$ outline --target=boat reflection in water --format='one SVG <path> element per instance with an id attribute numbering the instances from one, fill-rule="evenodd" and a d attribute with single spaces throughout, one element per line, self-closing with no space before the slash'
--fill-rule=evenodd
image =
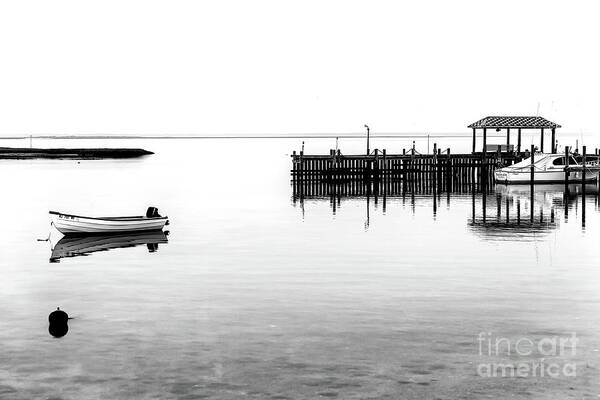
<path id="1" fill-rule="evenodd" d="M 95 252 L 146 245 L 149 252 L 154 252 L 158 250 L 158 245 L 168 243 L 167 237 L 168 233 L 161 230 L 152 231 L 121 233 L 98 235 L 90 235 L 64 236 L 53 245 L 50 262 L 59 262 L 61 258 L 85 256 Z"/>

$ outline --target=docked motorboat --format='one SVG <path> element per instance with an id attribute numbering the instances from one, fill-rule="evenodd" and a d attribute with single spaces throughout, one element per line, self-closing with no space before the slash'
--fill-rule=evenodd
<path id="1" fill-rule="evenodd" d="M 597 157 L 592 158 L 583 165 L 581 156 L 569 155 L 568 166 L 566 162 L 566 156 L 561 154 L 553 154 L 535 153 L 533 165 L 530 157 L 510 166 L 494 170 L 494 176 L 497 183 L 516 184 L 531 184 L 531 173 L 532 167 L 534 172 L 534 183 L 558 183 L 565 182 L 565 168 L 568 168 L 569 172 L 568 178 L 569 182 L 581 182 L 585 173 L 585 181 L 592 181 L 598 179 L 598 170 L 599 166 Z"/>
<path id="2" fill-rule="evenodd" d="M 168 224 L 168 217 L 159 215 L 158 210 L 154 207 L 149 207 L 145 216 L 104 217 L 91 217 L 75 215 L 53 211 L 49 212 L 52 222 L 56 229 L 65 235 L 82 234 L 101 234 L 119 232 L 152 231 L 155 230 L 162 230 L 165 225 Z"/>

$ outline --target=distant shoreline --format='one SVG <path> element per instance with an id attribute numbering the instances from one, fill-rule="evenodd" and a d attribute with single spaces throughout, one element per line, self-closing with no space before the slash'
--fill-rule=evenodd
<path id="1" fill-rule="evenodd" d="M 72 148 L 68 149 L 64 148 L 18 148 L 0 147 L 0 159 L 73 159 L 115 159 L 136 158 L 154 154 L 153 152 L 137 148 Z"/>

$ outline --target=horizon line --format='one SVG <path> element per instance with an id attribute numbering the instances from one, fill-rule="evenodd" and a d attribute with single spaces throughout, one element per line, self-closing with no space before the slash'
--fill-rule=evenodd
<path id="1" fill-rule="evenodd" d="M 92 134 L 70 135 L 45 134 L 23 135 L 0 136 L 0 140 L 21 139 L 133 139 L 292 139 L 311 138 L 316 139 L 323 138 L 327 139 L 344 138 L 366 138 L 366 133 L 352 133 L 292 133 L 270 134 L 191 134 L 187 135 L 183 134 L 175 134 L 171 135 L 165 134 L 130 134 L 126 135 L 118 134 Z M 415 132 L 411 133 L 407 132 L 383 132 L 379 133 L 371 133 L 369 137 L 377 138 L 472 138 L 472 133 L 444 132 Z M 499 133 L 494 132 L 487 135 L 489 137 L 506 137 L 505 133 Z M 591 134 L 582 132 L 560 132 L 563 134 Z M 482 136 L 482 133 L 477 133 L 477 137 Z"/>

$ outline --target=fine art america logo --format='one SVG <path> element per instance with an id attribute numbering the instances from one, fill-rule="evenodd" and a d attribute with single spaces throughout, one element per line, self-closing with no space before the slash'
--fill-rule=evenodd
<path id="1" fill-rule="evenodd" d="M 576 347 L 578 339 L 575 332 L 568 336 L 553 336 L 534 339 L 527 337 L 511 339 L 494 335 L 490 332 L 480 332 L 477 338 L 480 361 L 477 366 L 477 372 L 480 377 L 549 377 L 553 378 L 564 377 L 576 377 L 576 362 L 567 362 L 568 358 L 576 355 Z"/>

